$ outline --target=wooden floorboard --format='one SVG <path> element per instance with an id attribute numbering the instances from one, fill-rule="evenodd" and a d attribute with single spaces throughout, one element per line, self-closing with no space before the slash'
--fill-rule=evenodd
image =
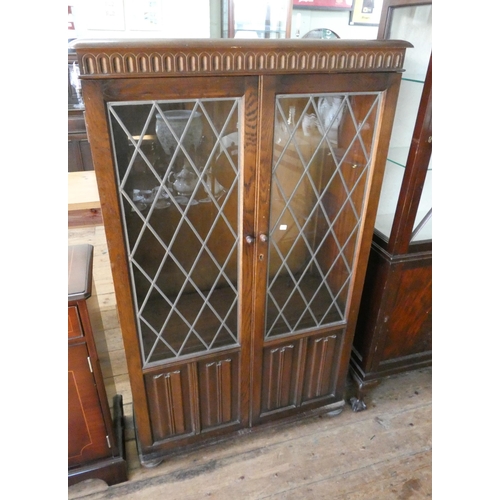
<path id="1" fill-rule="evenodd" d="M 96 333 L 101 362 L 110 401 L 114 393 L 122 394 L 124 402 L 127 459 L 130 481 L 109 487 L 99 479 L 79 483 L 68 489 L 68 499 L 145 499 L 152 500 L 168 498 L 185 500 L 205 498 L 228 499 L 373 499 L 415 499 L 431 497 L 432 473 L 432 372 L 430 368 L 402 374 L 385 379 L 367 397 L 368 410 L 354 414 L 347 405 L 339 416 L 325 414 L 242 435 L 234 439 L 171 457 L 152 470 L 141 467 L 137 456 L 132 423 L 132 401 L 103 227 L 98 226 L 89 228 L 70 228 L 69 244 L 89 243 L 94 245 L 94 280 L 96 301 L 101 312 L 102 330 Z"/>

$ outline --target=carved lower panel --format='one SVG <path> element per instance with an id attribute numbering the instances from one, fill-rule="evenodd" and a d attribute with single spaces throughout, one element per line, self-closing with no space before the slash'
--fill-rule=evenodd
<path id="1" fill-rule="evenodd" d="M 278 409 L 297 405 L 298 391 L 297 392 L 298 370 L 298 343 L 291 343 L 282 346 L 266 349 L 264 353 L 263 381 L 262 400 L 262 412 L 266 412 Z"/>
<path id="2" fill-rule="evenodd" d="M 210 428 L 230 423 L 238 420 L 238 377 L 239 369 L 237 356 L 228 355 L 222 358 L 198 363 L 199 390 L 201 426 L 202 431 Z"/>
<path id="3" fill-rule="evenodd" d="M 337 334 L 330 335 L 318 338 L 310 338 L 308 341 L 308 351 L 306 357 L 305 379 L 303 393 L 303 400 L 305 401 L 321 397 L 332 394 L 334 387 L 334 366 L 336 363 L 338 351 L 337 344 Z"/>
<path id="4" fill-rule="evenodd" d="M 146 381 L 148 388 L 150 410 L 153 435 L 155 440 L 161 440 L 172 436 L 179 435 L 191 432 L 192 428 L 190 416 L 189 391 L 189 383 L 187 373 L 187 365 L 164 373 L 147 376 Z"/>

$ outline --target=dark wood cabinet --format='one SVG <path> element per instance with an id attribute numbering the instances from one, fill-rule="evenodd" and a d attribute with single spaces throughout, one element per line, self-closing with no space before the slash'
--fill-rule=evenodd
<path id="1" fill-rule="evenodd" d="M 92 325 L 87 306 L 87 301 L 91 295 L 93 249 L 92 245 L 77 245 L 68 247 L 68 481 L 70 485 L 82 480 L 90 478 L 102 479 L 110 485 L 127 480 L 127 466 L 124 458 L 121 431 L 121 412 L 119 396 L 115 397 L 115 421 L 113 422 L 107 399 L 92 331 Z"/>
<path id="2" fill-rule="evenodd" d="M 74 65 L 77 64 L 76 54 L 70 49 L 68 56 L 68 172 L 83 171 L 94 170 L 90 148 L 85 125 L 84 110 L 80 103 L 74 84 L 74 76 L 72 76 L 74 69 Z"/>
<path id="3" fill-rule="evenodd" d="M 84 111 L 77 109 L 68 109 L 68 172 L 85 171 L 94 170 L 90 148 L 90 147 L 85 126 Z"/>
<path id="4" fill-rule="evenodd" d="M 184 446 L 191 446 L 322 408 L 340 412 L 344 406 L 345 382 L 383 172 L 407 43 L 403 41 L 243 40 L 138 41 L 82 41 L 76 44 L 86 109 L 86 122 L 94 161 L 133 396 L 137 440 L 141 462 L 149 465 Z"/>
<path id="5" fill-rule="evenodd" d="M 350 400 L 354 410 L 359 411 L 367 408 L 364 399 L 367 391 L 383 377 L 403 371 L 429 366 L 432 360 L 432 240 L 431 232 L 432 156 L 432 90 L 431 23 L 432 7 L 430 0 L 384 0 L 379 33 L 379 39 L 404 38 L 415 46 L 408 51 L 403 76 L 376 222 L 351 359 L 351 372 L 358 386 L 357 395 Z"/>

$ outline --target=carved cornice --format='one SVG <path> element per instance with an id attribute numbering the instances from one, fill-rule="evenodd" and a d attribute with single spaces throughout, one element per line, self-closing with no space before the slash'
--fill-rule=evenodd
<path id="1" fill-rule="evenodd" d="M 99 78 L 222 75 L 282 74 L 393 71 L 402 71 L 405 51 L 411 44 L 402 41 L 296 40 L 279 40 L 239 41 L 224 39 L 226 40 L 172 40 L 163 43 L 151 40 L 147 41 L 77 42 L 75 46 L 78 56 L 81 77 L 86 79 Z"/>

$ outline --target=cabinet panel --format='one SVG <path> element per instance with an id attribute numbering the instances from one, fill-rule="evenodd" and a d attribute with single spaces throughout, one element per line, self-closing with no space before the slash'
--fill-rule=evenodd
<path id="1" fill-rule="evenodd" d="M 428 352 L 432 351 L 432 269 L 430 265 L 424 267 L 420 264 L 409 263 L 405 265 L 393 266 L 391 281 L 391 301 L 388 305 L 391 312 L 384 320 L 385 340 L 381 357 L 381 364 L 385 361 Z M 403 330 L 406 335 L 400 335 Z"/>
<path id="2" fill-rule="evenodd" d="M 308 340 L 303 397 L 304 401 L 312 400 L 330 395 L 334 392 L 335 384 L 335 370 L 340 352 L 339 347 L 339 342 L 337 333 L 324 336 L 308 338 Z"/>
<path id="3" fill-rule="evenodd" d="M 263 377 L 262 400 L 261 406 L 263 414 L 274 410 L 298 406 L 300 403 L 300 393 L 299 389 L 300 375 L 300 342 L 289 342 L 283 345 L 266 348 L 264 351 L 264 358 L 262 371 Z"/>
<path id="4" fill-rule="evenodd" d="M 200 405 L 201 431 L 231 423 L 236 423 L 239 419 L 239 372 L 240 368 L 238 355 L 230 355 L 226 354 L 221 357 L 197 363 L 198 367 Z"/>
<path id="5" fill-rule="evenodd" d="M 68 403 L 70 410 L 68 416 L 68 467 L 79 465 L 88 461 L 111 456 L 111 451 L 107 439 L 107 434 L 94 377 L 89 366 L 89 355 L 85 344 L 69 345 L 68 356 Z"/>
<path id="6" fill-rule="evenodd" d="M 187 364 L 154 374 L 148 374 L 145 378 L 147 390 L 149 397 L 149 409 L 151 417 L 151 424 L 155 441 L 163 440 L 169 437 L 176 436 L 193 432 L 194 428 L 193 422 L 192 405 L 190 397 L 190 382 L 188 373 L 189 367 Z"/>

